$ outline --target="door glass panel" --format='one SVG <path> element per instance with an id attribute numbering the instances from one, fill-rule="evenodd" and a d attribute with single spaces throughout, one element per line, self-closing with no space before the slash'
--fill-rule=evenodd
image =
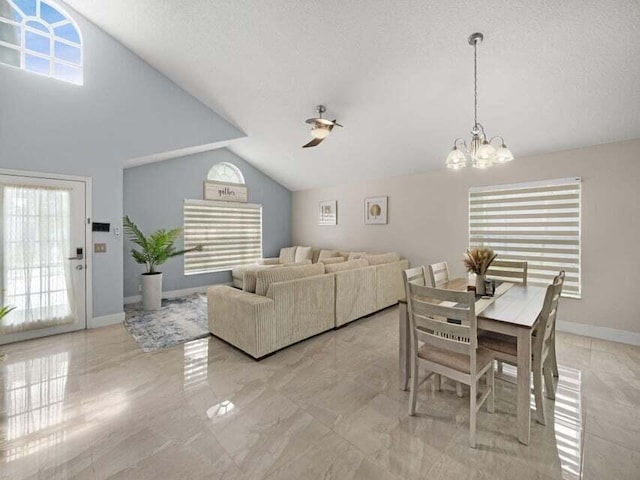
<path id="1" fill-rule="evenodd" d="M 8 333 L 73 323 L 76 318 L 72 273 L 68 257 L 71 251 L 71 193 L 69 189 L 11 185 L 2 187 L 2 207 L 3 293 L 2 304 L 17 307 L 3 319 L 0 332 Z"/>

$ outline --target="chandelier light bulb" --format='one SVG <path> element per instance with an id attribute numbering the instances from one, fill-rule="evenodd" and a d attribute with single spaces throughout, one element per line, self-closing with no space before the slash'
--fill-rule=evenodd
<path id="1" fill-rule="evenodd" d="M 514 157 L 512 153 L 506 146 L 507 145 L 502 144 L 500 148 L 497 149 L 496 153 L 495 162 L 501 164 L 506 163 L 511 161 L 515 158 Z"/>
<path id="2" fill-rule="evenodd" d="M 457 170 L 465 167 L 467 160 L 466 155 L 455 146 L 449 154 L 447 158 L 446 163 L 447 168 Z"/>

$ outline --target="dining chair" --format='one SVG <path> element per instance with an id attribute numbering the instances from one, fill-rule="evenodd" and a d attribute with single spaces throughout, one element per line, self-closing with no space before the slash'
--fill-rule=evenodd
<path id="1" fill-rule="evenodd" d="M 491 264 L 486 274 L 487 278 L 495 279 L 507 282 L 520 284 L 526 286 L 527 284 L 528 266 L 528 262 L 524 261 L 506 260 L 494 260 Z"/>
<path id="2" fill-rule="evenodd" d="M 445 261 L 429 265 L 429 271 L 431 283 L 432 287 L 437 288 L 443 284 L 449 282 L 450 278 L 448 263 Z"/>
<path id="3" fill-rule="evenodd" d="M 528 266 L 528 262 L 524 261 L 506 260 L 494 260 L 487 271 L 486 276 L 491 279 L 527 286 Z M 503 369 L 503 362 L 498 359 L 497 364 L 498 376 L 502 379 L 508 379 L 502 377 Z"/>
<path id="4" fill-rule="evenodd" d="M 478 347 L 477 330 L 477 318 L 475 312 L 475 295 L 471 292 L 464 292 L 445 290 L 423 286 L 408 280 L 407 272 L 403 272 L 404 278 L 410 327 L 411 355 L 411 381 L 409 405 L 409 414 L 413 416 L 416 412 L 419 368 L 421 362 L 429 373 L 423 382 L 434 375 L 436 391 L 440 389 L 440 375 L 470 386 L 470 421 L 469 444 L 474 449 L 476 445 L 476 414 L 485 402 L 490 413 L 494 412 L 494 395 L 493 358 L 490 350 Z M 478 400 L 478 382 L 486 374 L 486 388 Z M 458 324 L 448 323 L 446 319 L 454 319 L 464 323 Z M 422 346 L 418 347 L 418 341 L 424 342 Z"/>
<path id="5" fill-rule="evenodd" d="M 538 423 L 546 425 L 543 397 L 543 387 L 542 382 L 544 377 L 546 397 L 555 400 L 555 392 L 552 379 L 555 367 L 555 328 L 558 304 L 565 278 L 565 272 L 561 271 L 554 279 L 552 284 L 547 287 L 544 303 L 538 318 L 536 329 L 532 337 L 532 368 L 534 384 L 534 393 Z M 513 365 L 517 365 L 517 341 L 515 337 L 494 333 L 487 333 L 479 338 L 479 345 L 492 351 L 495 359 Z"/>
<path id="6" fill-rule="evenodd" d="M 407 269 L 402 273 L 406 281 L 417 284 L 423 286 L 427 286 L 426 268 L 423 266 L 418 266 Z M 463 397 L 462 383 L 456 381 L 456 395 L 459 397 Z M 436 379 L 437 386 L 441 384 L 441 381 L 438 375 Z M 440 335 L 445 333 L 437 330 L 433 334 Z M 442 318 L 440 319 L 446 321 L 446 318 Z"/>

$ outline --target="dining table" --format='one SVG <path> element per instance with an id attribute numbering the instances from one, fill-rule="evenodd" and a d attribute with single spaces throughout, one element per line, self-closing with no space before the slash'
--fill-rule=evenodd
<path id="1" fill-rule="evenodd" d="M 477 297 L 475 308 L 476 309 L 478 333 L 482 331 L 493 332 L 512 336 L 517 339 L 517 430 L 518 440 L 525 445 L 529 445 L 531 416 L 530 397 L 530 379 L 532 352 L 532 336 L 544 303 L 546 288 L 503 282 L 497 286 L 493 296 Z M 408 391 L 411 356 L 409 322 L 406 300 L 401 300 L 399 306 L 399 340 L 400 388 Z M 467 291 L 468 278 L 455 278 L 437 287 L 439 288 L 460 291 Z"/>

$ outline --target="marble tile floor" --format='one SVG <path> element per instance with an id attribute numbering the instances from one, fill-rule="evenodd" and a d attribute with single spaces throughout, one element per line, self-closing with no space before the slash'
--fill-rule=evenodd
<path id="1" fill-rule="evenodd" d="M 640 479 L 640 348 L 558 333 L 558 351 L 561 374 L 555 403 L 547 399 L 548 426 L 532 423 L 530 447 L 516 442 L 515 385 L 497 381 L 496 414 L 478 413 L 478 449 L 468 448 L 468 396 L 457 398 L 452 383 L 445 383 L 442 393 L 421 388 L 416 418 L 407 416 L 408 393 L 398 390 L 397 355 L 397 306 L 340 329 L 323 334 L 257 362 L 213 337 L 150 353 L 142 353 L 121 325 L 42 339 L 1 347 L 8 356 L 0 365 L 0 479 L 367 479 L 608 479 Z"/>

